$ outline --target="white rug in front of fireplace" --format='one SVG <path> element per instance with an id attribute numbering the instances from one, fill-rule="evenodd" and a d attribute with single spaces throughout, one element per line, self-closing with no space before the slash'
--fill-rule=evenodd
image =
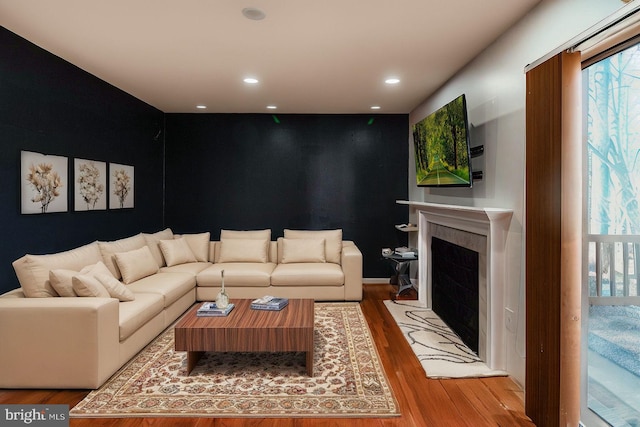
<path id="1" fill-rule="evenodd" d="M 402 331 L 425 371 L 427 378 L 467 378 L 474 377 L 507 376 L 506 372 L 491 369 L 472 351 L 461 340 L 432 310 L 419 306 L 419 302 L 403 300 L 393 301 L 385 300 L 385 305 Z"/>

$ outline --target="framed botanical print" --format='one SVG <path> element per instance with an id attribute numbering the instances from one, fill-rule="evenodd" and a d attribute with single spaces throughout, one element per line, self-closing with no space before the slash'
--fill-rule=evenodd
<path id="1" fill-rule="evenodd" d="M 109 193 L 109 208 L 113 209 L 134 208 L 134 167 L 132 166 L 113 163 L 109 163 L 109 180 L 110 186 Z"/>
<path id="2" fill-rule="evenodd" d="M 20 185 L 21 199 L 21 214 L 33 214 L 59 212 L 67 212 L 68 206 L 67 188 L 68 184 L 68 157 L 49 155 L 27 151 L 21 151 Z"/>
<path id="3" fill-rule="evenodd" d="M 75 158 L 74 163 L 74 211 L 105 210 L 107 206 L 106 177 L 106 163 L 95 161 Z"/>

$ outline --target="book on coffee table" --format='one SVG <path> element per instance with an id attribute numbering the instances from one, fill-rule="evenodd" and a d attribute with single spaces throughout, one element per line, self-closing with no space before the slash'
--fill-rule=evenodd
<path id="1" fill-rule="evenodd" d="M 232 311 L 235 306 L 232 302 L 225 309 L 217 307 L 216 302 L 204 302 L 201 306 L 197 311 L 196 315 L 200 317 L 215 317 L 226 316 Z"/>
<path id="2" fill-rule="evenodd" d="M 271 296 L 268 295 L 261 298 L 252 301 L 250 308 L 257 310 L 268 310 L 277 311 L 281 310 L 288 305 L 289 301 L 288 298 L 283 298 Z"/>

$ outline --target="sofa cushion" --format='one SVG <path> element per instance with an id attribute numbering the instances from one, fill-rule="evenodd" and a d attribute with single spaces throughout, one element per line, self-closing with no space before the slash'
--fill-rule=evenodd
<path id="1" fill-rule="evenodd" d="M 228 230 L 222 229 L 220 233 L 220 240 L 225 239 L 255 239 L 271 241 L 271 229 L 257 230 Z"/>
<path id="2" fill-rule="evenodd" d="M 160 240 L 160 247 L 168 267 L 175 265 L 193 262 L 197 261 L 195 256 L 186 240 L 182 236 L 181 238 L 169 240 Z"/>
<path id="3" fill-rule="evenodd" d="M 210 232 L 204 232 L 206 233 L 192 234 L 186 234 L 182 235 L 188 244 L 197 261 L 202 262 L 209 262 L 209 256 Z"/>
<path id="4" fill-rule="evenodd" d="M 163 311 L 164 307 L 164 302 L 162 294 L 144 293 L 136 293 L 135 300 L 128 302 L 123 302 L 119 303 L 119 337 L 120 341 L 125 340 L 150 320 Z"/>
<path id="5" fill-rule="evenodd" d="M 73 288 L 76 294 L 81 297 L 88 297 L 111 298 L 110 294 L 97 278 L 91 275 L 85 274 L 80 274 L 73 276 L 72 281 Z"/>
<path id="6" fill-rule="evenodd" d="M 138 249 L 114 254 L 118 268 L 121 272 L 123 281 L 125 284 L 129 284 L 140 279 L 154 274 L 158 272 L 158 268 L 157 263 L 152 254 L 149 248 L 146 245 Z"/>
<path id="7" fill-rule="evenodd" d="M 71 250 L 53 254 L 41 255 L 32 255 L 28 254 L 20 258 L 12 263 L 17 276 L 23 291 L 26 297 L 48 297 L 59 296 L 51 284 L 49 278 L 49 272 L 54 269 L 67 269 L 79 271 L 83 267 L 89 264 L 95 263 L 101 259 L 97 241 Z"/>
<path id="8" fill-rule="evenodd" d="M 163 298 L 163 303 L 164 307 L 168 307 L 195 287 L 196 284 L 194 275 L 189 273 L 179 273 L 158 273 L 141 279 L 127 286 L 136 296 L 138 299 L 138 293 L 152 293 L 161 295 Z"/>
<path id="9" fill-rule="evenodd" d="M 298 230 L 284 229 L 284 239 L 325 239 L 325 256 L 326 262 L 340 264 L 341 260 L 342 244 L 342 229 L 328 230 Z"/>
<path id="10" fill-rule="evenodd" d="M 147 245 L 151 251 L 155 259 L 158 264 L 158 267 L 162 267 L 166 265 L 163 255 L 159 246 L 159 241 L 173 239 L 174 237 L 172 230 L 170 228 L 166 228 L 166 229 L 152 234 L 142 233 Z"/>
<path id="11" fill-rule="evenodd" d="M 278 240 L 283 246 L 281 262 L 285 264 L 288 263 L 313 263 L 318 262 L 322 263 L 326 262 L 325 253 L 325 239 L 290 239 L 284 238 Z"/>
<path id="12" fill-rule="evenodd" d="M 271 276 L 271 284 L 274 286 L 340 286 L 344 284 L 344 275 L 340 266 L 333 263 L 293 263 L 289 264 L 278 264 Z"/>
<path id="13" fill-rule="evenodd" d="M 161 267 L 160 272 L 170 273 L 171 272 L 176 272 L 189 273 L 194 276 L 203 270 L 211 266 L 211 262 L 190 262 L 192 263 L 180 264 L 169 267 Z"/>
<path id="14" fill-rule="evenodd" d="M 225 270 L 225 286 L 231 287 L 252 286 L 257 286 L 268 287 L 270 284 L 270 277 L 276 265 L 275 263 L 216 263 L 197 274 L 197 282 L 199 287 L 221 287 L 221 271 Z"/>
<path id="15" fill-rule="evenodd" d="M 98 242 L 103 261 L 116 279 L 121 279 L 122 277 L 115 260 L 115 254 L 118 253 L 125 252 L 141 248 L 141 247 L 146 246 L 146 240 L 142 234 L 138 234 L 133 236 L 115 241 L 105 242 Z"/>
<path id="16" fill-rule="evenodd" d="M 269 248 L 269 241 L 264 239 L 237 239 L 233 238 L 229 239 L 221 239 L 220 246 L 220 253 L 217 263 L 241 262 L 254 263 L 264 263 L 268 262 Z"/>
<path id="17" fill-rule="evenodd" d="M 116 279 L 111 275 L 99 274 L 95 276 L 100 282 L 108 292 L 112 298 L 116 298 L 120 301 L 132 301 L 135 299 L 135 295 L 122 283 Z"/>

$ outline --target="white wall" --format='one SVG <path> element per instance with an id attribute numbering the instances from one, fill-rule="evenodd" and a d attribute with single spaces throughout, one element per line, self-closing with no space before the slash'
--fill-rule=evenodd
<path id="1" fill-rule="evenodd" d="M 621 0 L 544 0 L 517 24 L 504 34 L 463 69 L 438 91 L 410 113 L 410 126 L 462 93 L 466 94 L 472 142 L 471 146 L 484 145 L 484 156 L 473 159 L 472 168 L 484 171 L 484 180 L 474 183 L 473 189 L 431 189 L 416 186 L 413 142 L 410 129 L 409 152 L 409 200 L 460 205 L 508 208 L 514 211 L 507 243 L 507 288 L 505 297 L 506 307 L 514 311 L 518 322 L 512 331 L 507 331 L 507 370 L 523 386 L 525 380 L 524 243 L 525 115 L 525 66 L 531 63 L 585 31 L 623 6 Z M 414 211 L 410 213 L 410 222 L 417 223 Z"/>

